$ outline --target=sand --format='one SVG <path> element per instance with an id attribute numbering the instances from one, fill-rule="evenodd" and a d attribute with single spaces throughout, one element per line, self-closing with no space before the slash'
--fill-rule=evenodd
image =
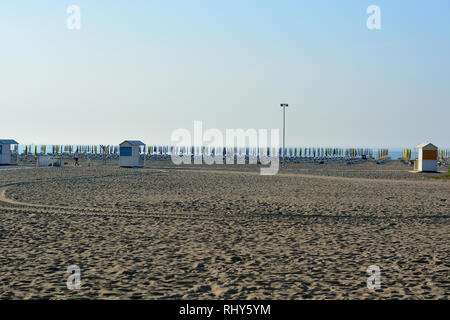
<path id="1" fill-rule="evenodd" d="M 259 176 L 258 166 L 175 166 L 167 162 L 148 162 L 149 168 L 139 169 L 117 168 L 113 162 L 110 166 L 47 168 L 0 171 L 0 299 L 185 299 L 448 299 L 450 294 L 450 261 L 449 257 L 450 229 L 450 181 L 429 179 L 430 174 L 414 174 L 407 172 L 412 168 L 398 161 L 390 161 L 381 165 L 371 162 L 348 165 L 341 162 L 287 164 L 277 176 Z M 74 264 L 81 268 L 81 290 L 67 289 L 67 267 Z M 377 264 L 381 270 L 381 290 L 367 289 L 367 268 Z"/>

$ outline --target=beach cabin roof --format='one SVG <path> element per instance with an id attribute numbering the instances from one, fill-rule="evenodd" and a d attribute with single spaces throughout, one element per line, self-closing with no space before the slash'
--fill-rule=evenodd
<path id="1" fill-rule="evenodd" d="M 127 143 L 133 146 L 140 146 L 145 145 L 144 143 L 138 140 L 127 140 L 123 141 L 120 145 L 125 144 L 123 143 Z"/>
<path id="2" fill-rule="evenodd" d="M 0 144 L 19 144 L 18 142 L 12 139 L 0 139 Z"/>
<path id="3" fill-rule="evenodd" d="M 431 143 L 427 142 L 428 143 L 423 143 L 416 146 L 415 148 L 420 149 L 427 149 L 431 150 L 429 149 L 437 150 L 438 148 L 438 147 Z"/>

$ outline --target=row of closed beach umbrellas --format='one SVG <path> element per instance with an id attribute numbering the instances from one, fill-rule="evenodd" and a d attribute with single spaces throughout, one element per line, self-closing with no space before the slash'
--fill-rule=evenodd
<path id="1" fill-rule="evenodd" d="M 199 155 L 203 154 L 212 155 L 219 155 L 222 153 L 223 156 L 232 155 L 237 156 L 241 155 L 257 157 L 263 156 L 282 157 L 288 158 L 321 159 L 368 158 L 382 160 L 389 157 L 389 149 L 378 149 L 376 153 L 374 149 L 368 148 L 344 148 L 322 147 L 290 147 L 284 149 L 284 155 L 282 148 L 247 148 L 236 147 L 232 148 L 222 147 L 166 146 L 141 146 L 140 149 L 141 154 L 145 154 L 150 157 L 155 156 L 169 156 L 173 154 L 182 155 Z M 108 145 L 25 145 L 20 148 L 16 145 L 16 151 L 25 156 L 35 156 L 49 154 L 58 156 L 61 155 L 72 155 L 76 152 L 82 155 L 99 156 L 119 155 L 120 146 Z M 412 160 L 412 149 L 404 148 L 401 153 L 401 160 Z M 450 158 L 450 150 L 440 150 L 440 159 L 445 160 Z"/>
<path id="2" fill-rule="evenodd" d="M 405 148 L 407 149 L 402 149 L 402 154 L 401 159 L 405 161 L 409 161 L 413 160 L 416 156 L 414 152 L 414 158 L 413 155 L 413 150 L 411 149 Z M 450 150 L 446 149 L 440 149 L 438 153 L 442 161 L 450 159 Z"/>

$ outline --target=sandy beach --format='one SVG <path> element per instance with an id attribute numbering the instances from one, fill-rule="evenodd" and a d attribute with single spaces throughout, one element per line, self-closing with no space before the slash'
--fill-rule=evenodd
<path id="1" fill-rule="evenodd" d="M 118 168 L 116 164 L 54 168 L 39 168 L 0 171 L 0 299 L 76 299 L 80 298 L 105 299 L 415 299 L 448 299 L 450 295 L 450 180 L 436 180 L 429 177 L 437 174 L 412 174 L 411 167 L 394 160 L 378 166 L 373 160 L 350 165 L 344 162 L 287 164 L 276 176 L 260 176 L 257 165 L 207 166 L 175 166 L 169 161 L 155 161 L 140 169 Z M 69 290 L 66 285 L 67 269 L 72 264 L 81 268 L 81 290 Z M 366 270 L 372 264 L 381 268 L 381 290 L 371 290 L 365 285 L 368 277 Z"/>

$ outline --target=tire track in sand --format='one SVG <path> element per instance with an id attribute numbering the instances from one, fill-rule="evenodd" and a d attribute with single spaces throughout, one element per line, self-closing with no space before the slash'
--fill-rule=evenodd
<path id="1" fill-rule="evenodd" d="M 255 213 L 245 215 L 228 213 L 215 213 L 214 215 L 189 211 L 173 213 L 165 213 L 154 210 L 136 210 L 107 208 L 79 207 L 30 203 L 18 201 L 7 197 L 6 192 L 9 187 L 25 184 L 40 183 L 44 183 L 51 180 L 44 179 L 44 180 L 17 182 L 0 186 L 0 210 L 5 211 L 27 212 L 54 214 L 76 214 L 96 216 L 121 217 L 164 218 L 180 218 L 189 219 L 193 217 L 206 220 L 214 220 L 225 217 L 241 221 L 254 218 L 255 215 L 259 218 L 275 219 L 285 218 L 290 220 L 295 219 L 313 218 L 346 219 L 362 219 L 375 220 L 383 217 L 372 216 L 374 217 L 347 215 L 329 215 L 315 214 L 301 215 L 297 213 L 287 213 L 281 214 L 275 213 L 253 214 Z M 280 172 L 276 177 L 289 178 L 300 178 L 341 181 L 361 181 L 375 183 L 382 183 L 386 182 L 403 184 L 414 184 L 433 183 L 433 181 L 409 181 L 390 179 L 372 179 L 356 177 L 345 177 L 295 173 L 289 172 Z M 260 176 L 258 172 L 249 171 L 209 169 L 205 170 L 196 169 L 193 167 L 159 167 L 151 169 L 151 173 L 160 172 L 167 172 L 170 170 L 180 170 L 193 173 L 232 174 L 254 176 Z M 117 175 L 111 174 L 104 176 L 82 176 L 59 179 L 56 180 L 100 178 L 143 174 L 148 174 L 150 168 L 146 168 L 140 173 L 123 174 Z M 424 219 L 431 218 L 449 218 L 445 216 L 420 216 Z M 400 216 L 391 216 L 392 219 L 407 219 L 410 217 Z M 271 176 L 261 176 L 267 178 Z"/>

